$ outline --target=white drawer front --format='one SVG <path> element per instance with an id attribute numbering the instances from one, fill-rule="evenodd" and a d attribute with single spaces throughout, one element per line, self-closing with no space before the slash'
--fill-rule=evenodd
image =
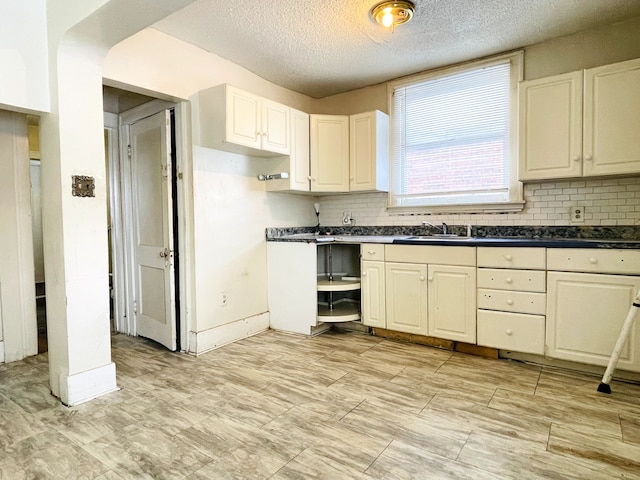
<path id="1" fill-rule="evenodd" d="M 546 271 L 528 270 L 492 269 L 484 268 L 479 268 L 477 271 L 477 284 L 479 288 L 533 292 L 546 292 Z"/>
<path id="2" fill-rule="evenodd" d="M 520 352 L 538 354 L 544 354 L 545 325 L 545 317 L 540 315 L 534 315 L 478 310 L 477 315 L 477 344 L 489 347 Z"/>
<path id="3" fill-rule="evenodd" d="M 521 292 L 504 290 L 478 289 L 477 306 L 481 309 L 496 310 L 508 312 L 514 312 L 545 315 L 546 311 L 546 293 Z"/>
<path id="4" fill-rule="evenodd" d="M 582 272 L 606 273 L 640 275 L 640 250 L 596 249 L 569 249 L 559 248 L 553 249 L 549 248 L 547 254 L 548 270 Z"/>
<path id="5" fill-rule="evenodd" d="M 384 249 L 385 245 L 383 244 L 361 244 L 361 255 L 363 260 L 385 261 Z"/>
<path id="6" fill-rule="evenodd" d="M 387 244 L 385 250 L 385 260 L 392 262 L 423 264 L 454 265 L 455 266 L 476 266 L 476 247 L 454 246 L 441 246 L 431 245 L 427 246 L 419 245 L 391 245 Z"/>
<path id="7" fill-rule="evenodd" d="M 546 257 L 544 248 L 528 247 L 508 247 L 504 248 L 478 247 L 477 252 L 477 261 L 478 267 L 508 268 L 525 269 L 537 269 L 544 270 L 546 265 Z"/>

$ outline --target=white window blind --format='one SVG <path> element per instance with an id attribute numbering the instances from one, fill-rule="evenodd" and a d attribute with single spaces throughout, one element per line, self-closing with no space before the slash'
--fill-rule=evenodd
<path id="1" fill-rule="evenodd" d="M 512 142 L 513 135 L 512 108 L 513 96 L 512 62 L 507 58 L 500 62 L 426 78 L 392 87 L 391 111 L 392 133 L 392 168 L 391 205 L 400 206 L 468 205 L 479 204 L 508 203 L 513 199 Z"/>

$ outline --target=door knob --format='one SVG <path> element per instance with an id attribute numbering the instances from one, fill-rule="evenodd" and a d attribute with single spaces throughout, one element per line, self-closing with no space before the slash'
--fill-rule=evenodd
<path id="1" fill-rule="evenodd" d="M 163 258 L 169 257 L 170 253 L 169 249 L 166 248 L 162 251 L 160 251 L 159 256 Z"/>

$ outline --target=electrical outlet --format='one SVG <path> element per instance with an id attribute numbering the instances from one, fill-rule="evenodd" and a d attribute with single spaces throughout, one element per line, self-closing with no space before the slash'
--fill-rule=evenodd
<path id="1" fill-rule="evenodd" d="M 351 225 L 353 220 L 351 212 L 343 212 L 342 223 L 344 225 Z"/>
<path id="2" fill-rule="evenodd" d="M 221 292 L 220 295 L 220 304 L 222 307 L 226 307 L 228 305 L 229 301 L 229 296 L 227 292 Z"/>
<path id="3" fill-rule="evenodd" d="M 570 207 L 570 222 L 573 223 L 584 223 L 584 221 L 585 207 L 575 205 Z"/>

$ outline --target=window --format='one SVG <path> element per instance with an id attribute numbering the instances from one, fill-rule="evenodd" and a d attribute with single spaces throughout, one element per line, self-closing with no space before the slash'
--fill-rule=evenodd
<path id="1" fill-rule="evenodd" d="M 522 52 L 424 75 L 416 76 L 390 83 L 392 173 L 389 207 L 400 207 L 404 210 L 465 212 L 521 210 L 523 204 L 521 184 L 517 180 L 517 85 L 522 76 Z"/>

